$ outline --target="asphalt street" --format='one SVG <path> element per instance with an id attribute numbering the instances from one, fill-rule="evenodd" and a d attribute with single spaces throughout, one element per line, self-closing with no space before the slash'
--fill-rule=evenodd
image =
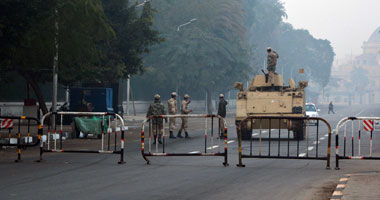
<path id="1" fill-rule="evenodd" d="M 151 162 L 148 166 L 141 155 L 141 144 L 137 137 L 127 140 L 125 160 L 127 164 L 121 165 L 117 164 L 119 157 L 115 155 L 95 154 L 58 154 L 52 153 L 44 155 L 46 160 L 42 163 L 33 162 L 38 157 L 27 157 L 20 163 L 5 161 L 0 161 L 0 185 L 1 199 L 177 199 L 328 199 L 337 185 L 339 178 L 347 174 L 380 171 L 380 161 L 374 160 L 340 160 L 340 170 L 334 170 L 335 164 L 335 132 L 333 132 L 331 151 L 331 170 L 326 169 L 326 160 L 243 158 L 244 168 L 235 167 L 238 162 L 238 144 L 236 134 L 236 129 L 232 116 L 229 120 L 228 157 L 229 167 L 223 167 L 223 157 L 212 157 L 208 156 L 194 157 L 150 157 Z M 252 154 L 259 154 L 261 145 L 262 155 L 273 155 L 287 155 L 289 142 L 289 155 L 303 157 L 327 156 L 328 129 L 326 125 L 321 124 L 317 135 L 316 127 L 310 127 L 308 140 L 300 141 L 297 152 L 297 140 L 287 140 L 287 131 L 281 131 L 280 140 L 272 139 L 270 149 L 268 139 L 262 141 L 260 146 L 257 130 L 253 132 L 255 139 L 252 143 Z M 191 139 L 166 139 L 165 152 L 170 153 L 203 153 L 205 149 L 204 124 L 200 123 L 189 123 L 193 126 L 190 132 Z M 380 116 L 380 105 L 372 106 L 335 106 L 336 114 L 327 115 L 327 107 L 321 107 L 320 116 L 328 121 L 334 131 L 339 120 L 348 116 Z M 206 153 L 223 151 L 223 145 L 215 136 L 212 143 L 209 135 L 207 139 Z M 361 155 L 369 154 L 369 138 L 368 133 L 363 132 Z M 380 136 L 375 132 L 373 136 L 373 155 L 380 156 Z M 243 154 L 250 154 L 251 145 L 250 141 L 243 141 Z M 346 152 L 352 153 L 350 141 L 346 141 Z M 343 148 L 343 134 L 339 138 L 340 148 Z M 278 138 L 278 132 L 274 129 L 271 137 Z M 354 143 L 354 155 L 358 153 L 357 143 Z M 146 143 L 145 148 L 147 152 L 150 146 Z M 152 152 L 156 151 L 155 146 L 151 146 Z M 162 152 L 161 144 L 157 151 Z M 353 128 L 357 130 L 357 122 Z M 349 121 L 347 127 L 352 127 Z M 357 131 L 353 137 L 357 138 Z"/>

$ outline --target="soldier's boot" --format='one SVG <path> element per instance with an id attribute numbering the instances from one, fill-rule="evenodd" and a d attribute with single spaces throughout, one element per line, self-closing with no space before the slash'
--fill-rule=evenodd
<path id="1" fill-rule="evenodd" d="M 170 135 L 169 138 L 173 139 L 177 138 L 173 135 L 173 131 L 170 131 Z"/>
<path id="2" fill-rule="evenodd" d="M 156 135 L 153 135 L 153 144 L 156 144 Z"/>
<path id="3" fill-rule="evenodd" d="M 181 136 L 181 131 L 182 130 L 178 131 L 177 138 L 183 138 L 182 134 Z"/>
<path id="4" fill-rule="evenodd" d="M 158 140 L 159 144 L 162 144 L 161 135 L 158 137 Z"/>
<path id="5" fill-rule="evenodd" d="M 185 132 L 185 138 L 190 138 L 190 135 L 189 137 L 188 132 Z"/>

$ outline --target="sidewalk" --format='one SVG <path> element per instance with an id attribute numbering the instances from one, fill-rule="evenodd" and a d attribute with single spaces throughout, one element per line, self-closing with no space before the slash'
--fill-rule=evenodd
<path id="1" fill-rule="evenodd" d="M 380 173 L 374 172 L 372 173 L 349 174 L 348 173 L 346 184 L 339 184 L 334 194 L 342 194 L 342 196 L 332 197 L 331 199 L 354 200 L 371 200 L 380 199 Z M 346 179 L 346 178 L 342 178 L 342 179 Z"/>

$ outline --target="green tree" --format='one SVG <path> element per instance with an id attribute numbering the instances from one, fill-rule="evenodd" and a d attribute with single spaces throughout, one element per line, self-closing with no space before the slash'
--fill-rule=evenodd
<path id="1" fill-rule="evenodd" d="M 247 79 L 250 70 L 248 60 L 248 49 L 244 42 L 246 30 L 244 26 L 244 13 L 242 9 L 242 1 L 215 0 L 209 1 L 188 1 L 184 0 L 176 1 L 175 4 L 167 0 L 157 1 L 152 3 L 158 11 L 155 17 L 157 26 L 156 27 L 162 34 L 166 38 L 166 42 L 153 47 L 151 55 L 147 56 L 145 60 L 150 67 L 145 75 L 135 82 L 143 88 L 149 88 L 147 93 L 151 95 L 156 92 L 168 93 L 177 89 L 182 93 L 189 93 L 194 97 L 203 97 L 206 91 L 211 98 L 213 92 L 224 92 L 232 89 L 234 81 L 239 81 Z M 177 31 L 178 26 L 187 22 L 194 18 L 198 19 L 187 26 L 182 27 Z"/>
<path id="2" fill-rule="evenodd" d="M 324 87 L 328 82 L 330 74 L 334 53 L 329 41 L 314 38 L 307 30 L 298 30 L 282 20 L 287 17 L 283 4 L 278 0 L 265 0 L 209 1 L 161 0 L 152 2 L 159 12 L 155 15 L 156 27 L 166 39 L 165 43 L 152 47 L 152 54 L 144 59 L 148 65 L 147 72 L 144 76 L 135 79 L 135 89 L 142 91 L 149 96 L 142 96 L 146 99 L 156 92 L 163 93 L 169 93 L 177 89 L 181 92 L 188 92 L 199 98 L 204 96 L 204 91 L 221 92 L 229 90 L 235 81 L 244 81 L 251 78 L 265 68 L 266 52 L 266 47 L 272 46 L 280 55 L 277 71 L 283 74 L 285 80 L 293 76 L 296 80 L 305 79 L 318 86 L 312 88 Z M 196 17 L 198 20 L 184 26 L 177 32 L 176 27 Z M 298 68 L 304 68 L 306 74 L 302 77 L 298 75 Z M 312 92 L 317 96 L 321 90 Z"/>
<path id="3" fill-rule="evenodd" d="M 301 79 L 301 76 L 297 73 L 300 68 L 304 68 L 306 77 L 303 78 L 324 87 L 327 85 L 330 78 L 330 74 L 333 60 L 335 55 L 329 41 L 314 38 L 307 30 L 295 29 L 288 23 L 283 23 L 275 30 L 277 40 L 277 44 L 273 46 L 281 53 L 280 56 L 278 71 L 283 74 L 284 78 L 290 78 L 291 76 L 297 80 Z"/>
<path id="4" fill-rule="evenodd" d="M 251 52 L 250 63 L 254 68 L 254 72 L 257 73 L 263 69 L 267 55 L 266 50 L 267 47 L 276 45 L 278 38 L 275 31 L 281 24 L 284 17 L 287 17 L 284 6 L 280 1 L 276 0 L 244 0 L 244 6 L 246 15 L 245 24 L 248 31 L 248 35 L 247 39 Z"/>
<path id="5" fill-rule="evenodd" d="M 245 24 L 249 33 L 248 42 L 250 46 L 252 56 L 250 61 L 253 66 L 256 73 L 265 68 L 264 64 L 267 56 L 265 49 L 270 46 L 280 54 L 280 58 L 277 67 L 277 71 L 282 74 L 285 80 L 292 77 L 298 80 L 302 78 L 298 73 L 299 68 L 305 68 L 305 74 L 302 79 L 310 80 L 310 83 L 317 83 L 321 87 L 325 87 L 329 80 L 332 63 L 335 55 L 329 41 L 314 38 L 307 30 L 301 30 L 295 29 L 288 23 L 283 22 L 283 19 L 287 17 L 283 4 L 278 0 L 254 0 L 256 1 L 244 0 L 247 19 Z"/>
<path id="6" fill-rule="evenodd" d="M 1 31 L 1 39 L 2 43 L 0 65 L 3 72 L 7 72 L 14 71 L 21 75 L 33 89 L 43 112 L 44 113 L 48 112 L 41 89 L 39 84 L 51 80 L 52 75 L 51 71 L 56 50 L 55 45 L 55 22 L 59 23 L 59 34 L 57 38 L 59 46 L 59 75 L 61 83 L 67 83 L 81 79 L 85 77 L 90 77 L 95 73 L 88 67 L 95 65 L 99 60 L 98 58 L 100 54 L 96 47 L 97 43 L 110 40 L 113 36 L 113 32 L 110 26 L 106 22 L 106 18 L 103 12 L 101 3 L 97 0 L 67 0 L 63 1 L 21 0 L 5 0 L 0 3 L 0 12 L 6 13 L 0 17 Z"/>
<path id="7" fill-rule="evenodd" d="M 152 29 L 153 23 L 153 15 L 154 11 L 151 7 L 150 2 L 145 3 L 140 15 L 138 17 L 136 5 L 137 4 L 130 6 L 128 0 L 115 0 L 111 1 L 107 0 L 103 0 L 104 10 L 109 22 L 116 34 L 115 40 L 111 41 L 106 50 L 106 56 L 103 57 L 103 63 L 106 67 L 101 70 L 99 74 L 103 74 L 102 79 L 103 81 L 116 80 L 119 78 L 126 78 L 130 75 L 144 72 L 144 64 L 142 58 L 142 56 L 150 53 L 150 46 L 161 42 L 164 40 L 159 35 L 158 31 Z"/>
<path id="8" fill-rule="evenodd" d="M 161 41 L 157 31 L 152 30 L 153 20 L 150 3 L 146 3 L 140 16 L 136 15 L 135 5 L 129 6 L 129 0 L 106 1 L 96 0 L 56 0 L 52 1 L 34 0 L 5 0 L 0 3 L 0 11 L 6 14 L 0 17 L 0 41 L 4 42 L 0 52 L 0 69 L 9 72 L 14 71 L 21 75 L 33 88 L 33 89 L 44 114 L 48 111 L 44 100 L 44 96 L 39 84 L 51 81 L 53 60 L 56 52 L 55 39 L 58 39 L 58 55 L 59 83 L 69 86 L 79 81 L 94 82 L 103 85 L 110 82 L 114 83 L 120 79 L 143 71 L 142 55 L 149 52 L 149 46 Z M 58 27 L 54 26 L 57 21 Z M 55 34 L 58 29 L 58 36 Z"/>

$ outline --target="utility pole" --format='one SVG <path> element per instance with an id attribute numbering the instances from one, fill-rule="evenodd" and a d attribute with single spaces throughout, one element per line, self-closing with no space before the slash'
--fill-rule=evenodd
<path id="1" fill-rule="evenodd" d="M 205 95 L 205 112 L 208 113 L 208 94 L 206 90 Z"/>
<path id="2" fill-rule="evenodd" d="M 59 56 L 58 52 L 59 48 L 58 39 L 58 32 L 59 28 L 58 19 L 58 11 L 59 10 L 55 9 L 56 18 L 55 19 L 55 49 L 56 53 L 54 58 L 53 67 L 53 89 L 52 108 L 52 112 L 56 112 L 57 110 L 57 94 L 58 76 L 58 56 Z M 52 126 L 55 127 L 55 117 L 53 117 L 52 120 Z"/>
<path id="3" fill-rule="evenodd" d="M 66 92 L 65 97 L 65 102 L 68 103 L 69 103 L 69 92 L 70 94 L 69 90 L 70 92 L 69 86 L 66 86 L 66 89 L 65 94 Z"/>
<path id="4" fill-rule="evenodd" d="M 119 79 L 118 84 L 118 114 L 122 116 L 123 116 L 124 112 L 123 103 L 123 94 L 124 96 L 123 87 L 123 83 L 124 83 L 123 79 Z"/>
<path id="5" fill-rule="evenodd" d="M 127 116 L 129 116 L 130 104 L 130 75 L 128 75 L 127 82 L 127 108 L 126 112 Z"/>

